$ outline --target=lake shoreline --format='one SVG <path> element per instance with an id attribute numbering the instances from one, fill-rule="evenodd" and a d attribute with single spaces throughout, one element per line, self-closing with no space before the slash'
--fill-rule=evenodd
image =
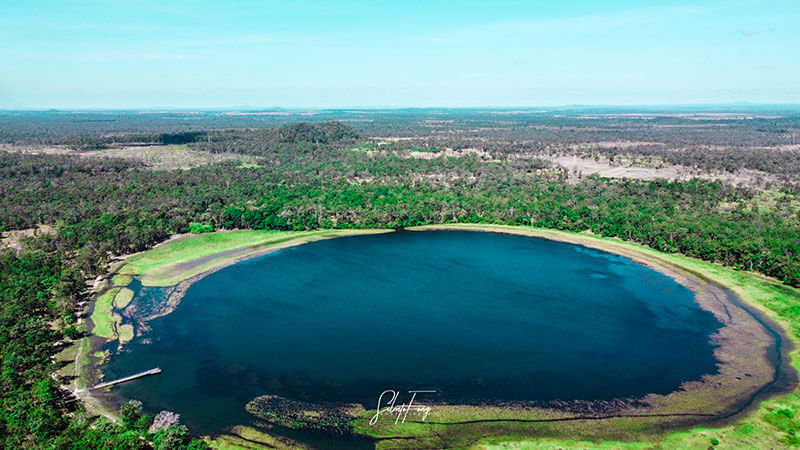
<path id="1" fill-rule="evenodd" d="M 529 404 L 520 404 L 511 408 L 475 407 L 455 405 L 443 405 L 431 420 L 460 428 L 468 422 L 452 420 L 454 417 L 495 415 L 497 425 L 514 421 L 537 423 L 543 420 L 602 422 L 626 421 L 625 416 L 634 417 L 657 435 L 678 429 L 701 425 L 721 426 L 732 422 L 756 408 L 760 400 L 794 391 L 797 384 L 796 372 L 791 368 L 790 352 L 794 349 L 793 342 L 781 327 L 770 318 L 763 306 L 746 301 L 734 292 L 742 305 L 735 305 L 723 284 L 703 273 L 667 260 L 654 250 L 635 248 L 636 244 L 602 238 L 591 235 L 530 228 L 494 225 L 452 224 L 408 228 L 408 232 L 431 231 L 470 231 L 512 234 L 582 245 L 627 258 L 665 274 L 694 292 L 698 305 L 714 314 L 725 325 L 714 339 L 718 345 L 714 355 L 721 364 L 719 373 L 685 385 L 680 391 L 666 396 L 655 395 L 614 407 L 610 414 L 581 419 L 581 410 L 594 410 L 590 404 L 577 405 L 572 417 L 551 409 Z M 176 307 L 182 295 L 194 282 L 225 267 L 285 248 L 323 239 L 362 234 L 387 233 L 393 230 L 324 230 L 278 242 L 223 250 L 197 259 L 173 262 L 171 276 L 190 274 L 177 282 L 175 291 L 168 300 L 172 309 Z M 628 440 L 642 438 L 641 434 L 617 433 L 612 429 L 619 424 L 607 427 L 590 426 L 586 433 L 572 430 L 568 433 L 580 437 Z M 774 339 L 783 343 L 776 362 L 780 365 L 771 381 L 769 331 L 776 333 Z M 745 352 L 745 359 L 735 344 L 743 336 L 755 337 L 762 358 L 753 358 L 752 348 Z M 380 439 L 407 438 L 400 428 L 369 429 L 369 435 Z M 707 412 L 720 395 L 719 385 L 736 385 L 736 393 L 724 388 L 727 407 L 715 413 Z M 750 374 L 746 389 L 742 392 L 742 384 L 731 382 L 743 370 Z M 749 314 L 764 326 L 762 331 L 745 317 Z M 126 270 L 127 263 L 117 273 L 145 276 Z M 759 386 L 772 384 L 774 389 L 761 392 Z M 643 409 L 638 401 L 644 401 L 650 405 Z M 562 436 L 565 429 L 552 435 Z M 740 363 L 748 363 L 745 370 Z M 182 237 L 168 242 L 181 241 Z M 737 316 L 731 316 L 732 308 Z"/>

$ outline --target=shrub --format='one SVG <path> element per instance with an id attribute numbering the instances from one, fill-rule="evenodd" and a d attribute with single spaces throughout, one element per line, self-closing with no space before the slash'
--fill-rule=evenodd
<path id="1" fill-rule="evenodd" d="M 215 230 L 214 226 L 211 224 L 203 224 L 196 222 L 192 222 L 189 226 L 189 232 L 195 234 L 199 234 L 216 231 Z"/>

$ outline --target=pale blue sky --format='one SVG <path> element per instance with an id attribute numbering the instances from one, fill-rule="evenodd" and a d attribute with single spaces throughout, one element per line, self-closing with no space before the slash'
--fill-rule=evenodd
<path id="1" fill-rule="evenodd" d="M 439 106 L 535 106 L 578 104 L 700 104 L 745 101 L 760 103 L 800 103 L 800 0 L 650 1 L 413 1 L 178 1 L 0 0 L 0 108 L 126 108 L 159 107 L 200 108 L 248 106 L 263 107 Z"/>

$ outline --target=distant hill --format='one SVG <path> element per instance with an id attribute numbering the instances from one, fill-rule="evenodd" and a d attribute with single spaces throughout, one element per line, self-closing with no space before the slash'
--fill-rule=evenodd
<path id="1" fill-rule="evenodd" d="M 276 128 L 258 129 L 243 129 L 209 130 L 201 136 L 196 136 L 194 140 L 190 145 L 195 149 L 208 151 L 214 153 L 229 152 L 263 156 L 276 153 L 291 148 L 299 154 L 352 141 L 361 137 L 354 129 L 337 121 L 328 121 L 324 122 L 312 123 L 305 122 L 287 125 Z"/>
<path id="2" fill-rule="evenodd" d="M 314 123 L 303 122 L 296 124 L 284 126 L 273 130 L 273 132 L 279 142 L 284 143 L 296 143 L 305 142 L 319 144 L 328 144 L 348 140 L 357 139 L 359 136 L 354 129 L 337 121 L 326 121 L 328 122 Z"/>

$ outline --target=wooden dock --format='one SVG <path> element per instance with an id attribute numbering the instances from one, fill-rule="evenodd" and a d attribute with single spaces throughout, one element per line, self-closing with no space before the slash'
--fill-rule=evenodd
<path id="1" fill-rule="evenodd" d="M 107 382 L 102 383 L 90 388 L 91 390 L 104 388 L 129 381 L 147 376 L 160 374 L 162 372 L 160 368 L 155 368 L 147 371 L 135 374 L 130 376 L 115 380 Z"/>

